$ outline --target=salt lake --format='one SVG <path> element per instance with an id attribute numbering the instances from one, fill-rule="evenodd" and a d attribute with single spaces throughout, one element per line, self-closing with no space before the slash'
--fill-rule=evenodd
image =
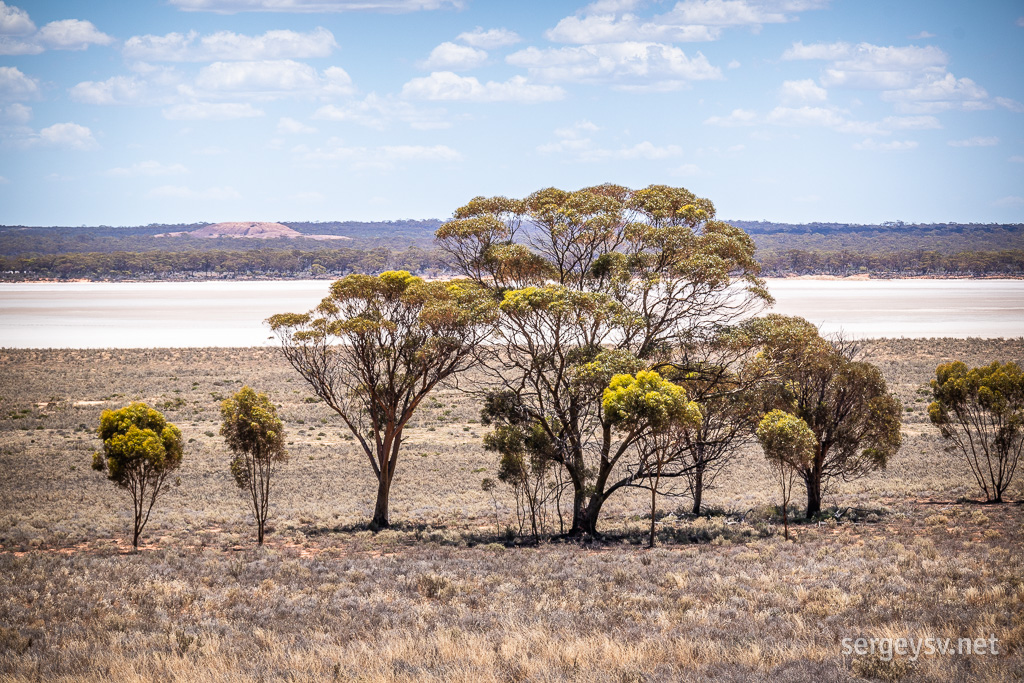
<path id="1" fill-rule="evenodd" d="M 106 348 L 234 346 L 257 346 L 277 343 L 262 321 L 274 313 L 307 311 L 326 295 L 329 282 L 324 280 L 125 283 L 0 283 L 0 348 Z M 856 338 L 895 337 L 1024 337 L 1024 280 L 940 280 L 918 279 L 872 280 L 821 280 L 817 279 L 768 279 L 768 288 L 776 299 L 775 312 L 803 316 L 829 333 L 839 331 Z"/>

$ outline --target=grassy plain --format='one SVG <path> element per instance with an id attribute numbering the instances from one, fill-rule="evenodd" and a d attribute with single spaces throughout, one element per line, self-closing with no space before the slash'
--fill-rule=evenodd
<path id="1" fill-rule="evenodd" d="M 441 390 L 419 416 L 401 460 L 392 498 L 393 529 L 374 534 L 363 526 L 371 515 L 375 485 L 365 458 L 274 349 L 0 350 L 0 678 L 15 680 L 147 680 L 216 681 L 241 679 L 500 681 L 851 680 L 1024 680 L 1024 507 L 978 505 L 976 486 L 961 461 L 947 454 L 927 418 L 927 382 L 937 363 L 958 358 L 971 364 L 1024 359 L 1024 340 L 897 340 L 864 343 L 905 405 L 904 447 L 886 471 L 836 487 L 825 504 L 855 510 L 828 524 L 796 526 L 794 541 L 784 542 L 772 504 L 775 494 L 758 449 L 750 447 L 707 497 L 710 514 L 693 518 L 684 499 L 666 499 L 656 550 L 642 548 L 647 505 L 643 491 L 613 498 L 605 508 L 605 541 L 585 546 L 550 541 L 535 547 L 512 545 L 495 523 L 495 501 L 479 487 L 483 477 L 495 477 L 495 458 L 482 448 L 476 405 L 456 389 Z M 148 401 L 182 428 L 187 448 L 178 486 L 156 506 L 139 553 L 129 553 L 127 497 L 89 467 L 99 412 L 135 400 Z M 254 549 L 254 528 L 228 471 L 229 456 L 218 434 L 219 401 L 246 383 L 273 396 L 287 425 L 291 459 L 275 481 L 267 547 Z M 999 655 L 897 657 L 844 655 L 839 644 L 846 637 L 989 637 L 999 638 Z M 511 499 L 499 489 L 497 517 L 502 528 L 511 522 Z M 1020 476 L 1009 498 L 1024 498 Z"/>

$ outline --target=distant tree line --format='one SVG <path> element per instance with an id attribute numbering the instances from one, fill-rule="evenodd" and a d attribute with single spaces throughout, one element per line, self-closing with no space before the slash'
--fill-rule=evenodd
<path id="1" fill-rule="evenodd" d="M 878 276 L 970 276 L 1005 275 L 1016 276 L 1024 274 L 1024 249 L 1008 249 L 996 251 L 964 251 L 948 254 L 935 250 L 870 251 L 858 250 L 825 251 L 800 249 L 770 250 L 759 249 L 756 256 L 762 267 L 763 274 L 771 276 L 815 274 L 842 276 L 866 273 Z"/>
<path id="2" fill-rule="evenodd" d="M 154 235 L 195 230 L 206 223 L 133 227 L 0 227 L 0 279 L 11 280 L 46 278 L 131 279 L 160 279 L 234 277 L 294 278 L 359 272 L 372 274 L 398 269 L 425 276 L 444 272 L 447 262 L 434 240 L 434 232 L 442 223 L 436 219 L 380 222 L 283 222 L 300 233 L 347 236 L 352 240 L 326 242 L 303 238 L 262 240 L 229 238 L 158 237 Z M 932 224 L 908 225 L 898 222 L 875 225 L 820 223 L 797 225 L 747 221 L 728 222 L 750 234 L 757 248 L 755 255 L 764 275 L 824 275 L 845 276 L 863 273 L 884 277 L 917 276 L 1018 276 L 1024 273 L 1024 225 L 969 224 Z"/>
<path id="3" fill-rule="evenodd" d="M 322 247 L 313 249 L 262 247 L 244 249 L 223 249 L 175 251 L 126 251 L 0 256 L 0 280 L 58 279 L 177 279 L 235 277 L 297 278 L 316 276 L 339 276 L 354 272 L 376 274 L 389 270 L 404 270 L 421 275 L 439 275 L 447 272 L 444 256 L 439 250 L 412 246 L 399 250 L 382 247 L 367 249 Z M 878 277 L 934 276 L 1024 276 L 1024 249 L 993 251 L 965 251 L 946 255 L 935 250 L 879 251 L 823 251 L 800 249 L 770 250 L 759 249 L 755 255 L 765 276 L 803 275 L 845 276 L 868 273 Z"/>

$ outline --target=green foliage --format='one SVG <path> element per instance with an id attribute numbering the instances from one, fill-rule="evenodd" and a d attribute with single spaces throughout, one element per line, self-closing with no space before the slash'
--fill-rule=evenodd
<path id="1" fill-rule="evenodd" d="M 485 421 L 495 426 L 493 441 L 511 444 L 513 435 L 525 443 L 530 434 L 543 434 L 551 454 L 526 450 L 551 462 L 547 463 L 573 486 L 573 534 L 594 533 L 602 503 L 612 492 L 652 476 L 683 476 L 687 468 L 672 458 L 649 458 L 647 436 L 673 423 L 677 428 L 700 420 L 698 408 L 686 399 L 685 390 L 650 372 L 675 354 L 682 340 L 706 337 L 710 330 L 771 301 L 758 275 L 753 243 L 743 231 L 715 219 L 714 204 L 685 189 L 656 185 L 639 190 L 608 184 L 571 191 L 544 187 L 518 203 L 504 198 L 475 198 L 437 231 L 439 243 L 455 269 L 491 292 L 498 305 L 495 341 L 501 347 L 489 367 L 498 383 L 484 408 Z M 634 387 L 621 378 L 612 390 L 605 410 L 605 391 L 616 375 L 629 375 Z"/>
<path id="2" fill-rule="evenodd" d="M 103 454 L 94 453 L 92 465 L 93 469 L 106 472 L 109 479 L 130 493 L 133 504 L 133 546 L 137 548 L 140 535 L 148 519 L 159 494 L 164 490 L 168 475 L 180 466 L 183 454 L 181 431 L 167 421 L 161 413 L 140 402 L 136 402 L 118 410 L 102 411 L 98 434 L 103 443 Z"/>
<path id="3" fill-rule="evenodd" d="M 388 496 L 406 425 L 424 398 L 441 382 L 473 365 L 480 342 L 490 333 L 499 311 L 492 293 L 471 280 L 426 281 L 405 271 L 389 271 L 376 276 L 353 274 L 331 284 L 329 296 L 310 312 L 277 314 L 266 321 L 280 338 L 284 355 L 324 403 L 337 413 L 366 454 L 380 485 L 374 519 L 376 526 L 388 526 Z"/>
<path id="4" fill-rule="evenodd" d="M 928 410 L 931 421 L 938 427 L 943 438 L 949 440 L 966 459 L 980 487 L 990 501 L 1002 501 L 1002 496 L 1012 481 L 1024 446 L 1024 373 L 1016 363 L 994 362 L 987 366 L 970 368 L 961 361 L 938 365 L 935 378 L 931 383 L 933 398 Z"/>
<path id="5" fill-rule="evenodd" d="M 870 363 L 855 360 L 858 347 L 842 340 L 830 341 L 820 337 L 815 327 L 801 318 L 770 315 L 744 323 L 743 332 L 762 349 L 757 362 L 764 372 L 774 377 L 763 397 L 766 410 L 777 408 L 793 414 L 804 421 L 815 436 L 818 446 L 813 462 L 797 467 L 808 489 L 808 517 L 816 514 L 820 508 L 822 487 L 834 478 L 851 479 L 885 467 L 902 444 L 901 427 L 902 408 L 898 399 L 891 394 L 879 369 Z"/>
<path id="6" fill-rule="evenodd" d="M 663 378 L 655 371 L 639 371 L 635 375 L 619 374 L 614 376 L 603 393 L 602 404 L 606 421 L 619 429 L 630 430 L 646 427 L 654 431 L 659 431 L 673 425 L 697 425 L 702 419 L 700 408 L 696 403 L 688 401 L 685 389 Z"/>
<path id="7" fill-rule="evenodd" d="M 257 392 L 247 385 L 221 404 L 221 413 L 223 421 L 220 432 L 234 456 L 230 468 L 238 488 L 248 489 L 252 483 L 253 472 L 256 464 L 287 461 L 283 422 L 277 417 L 276 408 L 266 394 Z"/>
<path id="8" fill-rule="evenodd" d="M 767 459 L 777 466 L 787 466 L 795 469 L 804 468 L 812 465 L 818 446 L 817 438 L 804 420 L 790 413 L 776 409 L 766 414 L 757 426 L 756 435 Z"/>
<path id="9" fill-rule="evenodd" d="M 103 456 L 98 453 L 93 456 L 93 468 L 99 471 L 106 471 L 109 479 L 119 486 L 126 488 L 132 486 L 138 478 L 155 479 L 180 466 L 182 455 L 181 431 L 175 426 L 167 422 L 161 413 L 140 402 L 136 402 L 118 410 L 106 410 L 102 412 L 98 433 L 103 442 Z"/>

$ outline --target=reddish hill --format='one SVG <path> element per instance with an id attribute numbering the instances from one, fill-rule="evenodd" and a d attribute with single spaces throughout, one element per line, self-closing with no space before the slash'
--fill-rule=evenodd
<path id="1" fill-rule="evenodd" d="M 302 234 L 280 223 L 262 222 L 224 222 L 204 227 L 187 233 L 195 237 L 241 237 L 262 239 L 279 238 L 296 238 Z"/>
<path id="2" fill-rule="evenodd" d="M 207 238 L 228 237 L 257 239 L 300 238 L 320 240 L 350 240 L 350 237 L 330 235 L 310 235 L 301 233 L 280 223 L 268 222 L 222 222 L 185 233 L 166 233 L 155 237 L 188 235 L 192 237 Z"/>

